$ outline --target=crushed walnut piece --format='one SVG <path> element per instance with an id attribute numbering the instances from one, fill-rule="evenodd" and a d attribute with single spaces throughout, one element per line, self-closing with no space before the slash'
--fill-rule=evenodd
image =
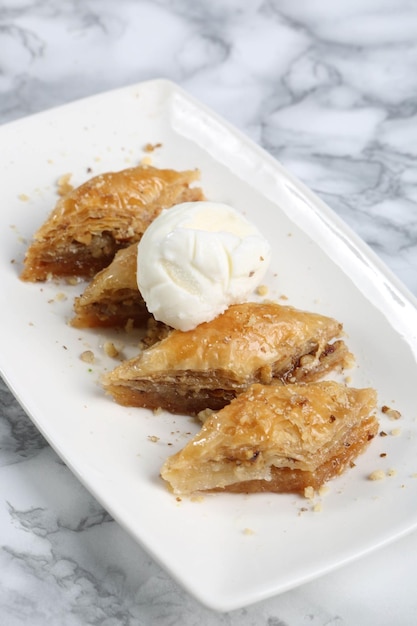
<path id="1" fill-rule="evenodd" d="M 57 183 L 57 187 L 58 195 L 63 196 L 67 195 L 70 192 L 74 189 L 73 185 L 69 182 L 71 178 L 72 174 L 68 173 L 63 175 L 58 179 Z"/>
<path id="2" fill-rule="evenodd" d="M 152 152 L 163 145 L 159 142 L 155 144 L 149 143 L 146 144 L 143 149 L 144 151 L 149 153 Z"/>
<path id="3" fill-rule="evenodd" d="M 397 420 L 401 418 L 401 414 L 399 411 L 384 405 L 381 409 L 382 413 L 388 416 L 390 419 Z"/>
<path id="4" fill-rule="evenodd" d="M 95 362 L 95 356 L 92 350 L 85 350 L 85 351 L 81 353 L 80 358 L 82 361 L 87 363 L 91 364 Z"/>
<path id="5" fill-rule="evenodd" d="M 147 328 L 146 335 L 140 340 L 139 345 L 139 349 L 145 349 L 167 336 L 172 329 L 164 323 L 156 321 L 154 318 L 149 318 L 147 324 Z"/>
<path id="6" fill-rule="evenodd" d="M 313 487 L 311 486 L 307 486 L 304 490 L 304 497 L 307 499 L 311 500 L 313 499 L 315 495 L 315 491 Z"/>
<path id="7" fill-rule="evenodd" d="M 259 285 L 256 290 L 256 291 L 258 295 L 263 297 L 267 295 L 269 290 L 267 285 Z"/>
<path id="8" fill-rule="evenodd" d="M 381 480 L 385 478 L 386 475 L 384 470 L 380 469 L 372 471 L 368 478 L 373 481 Z"/>
<path id="9" fill-rule="evenodd" d="M 111 358 L 117 358 L 119 355 L 119 351 L 112 341 L 106 341 L 103 347 L 105 354 Z"/>
<path id="10" fill-rule="evenodd" d="M 80 283 L 80 278 L 78 277 L 68 277 L 65 279 L 67 283 L 68 284 L 72 286 L 75 286 Z"/>

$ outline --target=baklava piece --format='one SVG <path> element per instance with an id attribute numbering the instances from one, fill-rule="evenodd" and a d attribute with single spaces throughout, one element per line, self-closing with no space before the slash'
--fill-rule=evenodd
<path id="1" fill-rule="evenodd" d="M 224 406 L 253 383 L 312 381 L 337 368 L 342 368 L 351 365 L 352 357 L 343 341 L 338 339 L 342 334 L 342 325 L 334 319 L 273 303 L 248 302 L 229 307 L 225 312 L 210 322 L 204 323 L 187 332 L 173 330 L 163 339 L 134 358 L 123 363 L 103 378 L 104 388 L 122 405 L 144 407 L 152 409 L 162 408 L 171 412 L 193 415 L 207 408 L 217 410 Z"/>
<path id="2" fill-rule="evenodd" d="M 34 235 L 34 239 L 27 252 L 21 277 L 25 281 L 43 281 L 51 277 L 69 277 L 90 278 L 110 263 L 118 250 L 139 241 L 145 229 L 163 209 L 182 202 L 204 199 L 201 189 L 189 187 L 193 182 L 199 179 L 199 171 L 178 171 L 147 166 L 139 166 L 120 171 L 101 174 L 70 191 L 58 201 L 56 206 L 46 221 Z"/>
<path id="3" fill-rule="evenodd" d="M 316 490 L 327 481 L 351 466 L 358 455 L 364 451 L 379 428 L 374 412 L 376 407 L 376 392 L 372 389 L 353 389 L 332 381 L 305 384 L 273 385 L 253 385 L 220 411 L 212 414 L 205 422 L 200 432 L 179 452 L 166 460 L 160 474 L 170 485 L 175 494 L 184 495 L 202 491 L 223 491 L 244 493 L 265 492 L 290 492 L 303 494 L 308 487 Z"/>
<path id="4" fill-rule="evenodd" d="M 130 320 L 133 326 L 142 326 L 150 316 L 136 283 L 137 249 L 136 243 L 118 251 L 109 266 L 97 273 L 81 295 L 75 299 L 74 304 L 75 315 L 70 324 L 78 328 L 89 327 L 114 327 L 125 326 Z"/>

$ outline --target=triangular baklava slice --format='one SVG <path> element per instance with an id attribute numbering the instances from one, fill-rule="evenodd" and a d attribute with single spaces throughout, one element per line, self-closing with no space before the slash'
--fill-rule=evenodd
<path id="1" fill-rule="evenodd" d="M 74 305 L 75 315 L 70 324 L 78 328 L 89 327 L 113 327 L 124 326 L 131 321 L 134 326 L 142 325 L 150 316 L 138 287 L 136 279 L 137 255 L 137 242 L 118 251 L 109 266 L 98 272 L 80 296 L 75 298 Z"/>
<path id="2" fill-rule="evenodd" d="M 258 384 L 252 386 L 219 412 L 213 413 L 204 423 L 200 432 L 179 452 L 166 460 L 160 474 L 170 485 L 174 493 L 180 495 L 203 491 L 223 490 L 243 493 L 266 492 L 286 492 L 303 493 L 307 487 L 317 489 L 324 483 L 349 467 L 377 433 L 378 423 L 375 416 L 376 394 L 373 389 L 353 389 L 332 381 L 305 384 L 273 385 L 266 386 Z"/>
<path id="3" fill-rule="evenodd" d="M 147 227 L 163 209 L 182 202 L 204 199 L 201 189 L 189 187 L 200 175 L 198 170 L 178 171 L 147 166 L 139 166 L 120 171 L 101 174 L 92 178 L 80 186 L 70 191 L 58 201 L 56 206 L 46 221 L 34 235 L 34 239 L 26 254 L 21 279 L 29 281 L 43 281 L 51 277 L 76 277 L 89 278 L 108 265 L 118 250 L 138 241 Z"/>
<path id="4" fill-rule="evenodd" d="M 231 306 L 223 313 L 210 322 L 204 323 L 187 332 L 173 330 L 163 339 L 134 358 L 123 363 L 103 378 L 103 386 L 120 404 L 154 409 L 161 408 L 177 413 L 194 415 L 206 408 L 219 409 L 254 382 L 270 383 L 275 379 L 283 382 L 315 380 L 335 368 L 350 365 L 352 358 L 343 340 L 333 341 L 342 335 L 342 325 L 334 319 L 319 314 L 301 311 L 294 308 L 270 302 L 266 303 L 248 302 Z"/>

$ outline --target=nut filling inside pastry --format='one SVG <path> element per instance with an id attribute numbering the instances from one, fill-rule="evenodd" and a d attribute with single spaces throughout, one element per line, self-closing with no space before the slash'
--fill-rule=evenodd
<path id="1" fill-rule="evenodd" d="M 352 357 L 343 341 L 338 338 L 342 335 L 342 324 L 331 318 L 272 303 L 248 302 L 231 306 L 222 314 L 210 322 L 201 324 L 193 330 L 185 332 L 173 330 L 163 339 L 134 358 L 123 363 L 103 378 L 103 386 L 120 404 L 155 409 L 161 408 L 176 413 L 194 415 L 207 408 L 217 410 L 223 407 L 254 383 L 270 384 L 274 382 L 284 383 L 316 380 L 333 370 L 351 365 Z"/>
<path id="2" fill-rule="evenodd" d="M 322 484 L 351 466 L 355 458 L 364 451 L 377 432 L 378 423 L 373 413 L 376 407 L 376 392 L 372 389 L 354 389 L 330 380 L 305 384 L 273 385 L 253 385 L 224 408 L 207 418 L 198 434 L 179 452 L 166 460 L 160 474 L 170 485 L 175 494 L 185 495 L 200 491 L 227 491 L 244 493 L 263 492 L 284 492 L 303 493 L 306 487 L 318 489 Z"/>
<path id="3" fill-rule="evenodd" d="M 162 210 L 183 202 L 203 199 L 202 189 L 189 187 L 193 182 L 199 179 L 199 170 L 187 171 L 164 170 L 148 166 L 139 166 L 115 172 L 111 172 L 95 176 L 80 186 L 70 191 L 60 199 L 46 221 L 38 230 L 26 254 L 21 280 L 42 282 L 50 277 L 72 277 L 89 278 L 108 265 L 118 250 L 139 241 L 144 231 Z"/>
<path id="4" fill-rule="evenodd" d="M 80 296 L 75 299 L 74 306 L 75 315 L 70 324 L 78 328 L 89 327 L 112 327 L 125 326 L 130 319 L 134 325 L 141 326 L 150 316 L 136 283 L 137 247 L 136 243 L 118 251 L 109 266 L 98 272 Z"/>

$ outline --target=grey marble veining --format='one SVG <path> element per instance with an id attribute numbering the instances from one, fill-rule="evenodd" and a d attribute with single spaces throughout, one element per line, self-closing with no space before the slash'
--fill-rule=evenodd
<path id="1" fill-rule="evenodd" d="M 324 199 L 376 252 L 416 296 L 417 291 L 417 5 L 409 0 L 310 0 L 212 0 L 117 0 L 3 0 L 0 7 L 0 123 L 4 123 L 89 95 L 152 78 L 166 77 L 176 82 L 253 138 Z M 415 589 L 417 537 L 415 533 L 334 573 L 254 606 L 227 614 L 214 613 L 187 595 L 110 517 L 57 457 L 2 382 L 0 388 L 0 623 L 4 626 L 63 626 L 170 625 L 360 626 L 369 624 L 409 626 L 415 623 L 417 604 Z"/>
<path id="2" fill-rule="evenodd" d="M 6 465 L 24 460 L 36 455 L 44 448 L 49 445 L 36 428 L 29 420 L 25 412 L 16 401 L 13 395 L 2 380 L 0 378 L 0 425 L 1 449 L 0 466 Z"/>

